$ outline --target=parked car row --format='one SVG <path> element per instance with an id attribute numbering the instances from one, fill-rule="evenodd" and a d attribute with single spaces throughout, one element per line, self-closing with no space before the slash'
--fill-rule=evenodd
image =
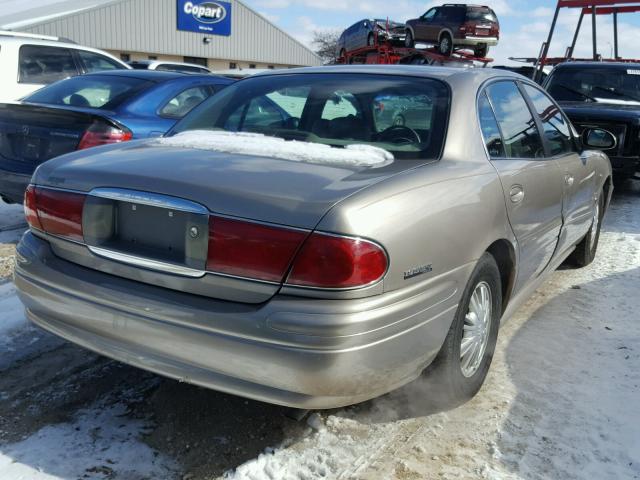
<path id="1" fill-rule="evenodd" d="M 0 104 L 0 197 L 9 204 L 22 202 L 25 190 L 36 167 L 46 161 L 63 154 L 92 147 L 144 138 L 161 136 L 171 129 L 177 121 L 210 96 L 233 82 L 231 79 L 209 75 L 193 75 L 145 70 L 110 70 L 66 79 L 43 88 L 28 96 L 21 102 Z"/>
<path id="2" fill-rule="evenodd" d="M 378 43 L 389 42 L 399 44 L 412 49 L 418 43 L 434 44 L 441 55 L 450 56 L 457 49 L 472 49 L 476 58 L 486 58 L 490 47 L 498 44 L 500 35 L 499 21 L 494 11 L 487 6 L 460 4 L 447 4 L 430 9 L 418 18 L 409 20 L 404 24 L 398 22 L 380 19 L 365 19 L 357 22 L 343 32 L 338 41 L 338 53 L 341 58 L 348 52 Z"/>
<path id="3" fill-rule="evenodd" d="M 535 83 L 513 73 L 489 69 L 438 69 L 409 66 L 356 67 L 344 66 L 269 72 L 233 83 L 201 103 L 161 137 L 127 141 L 66 154 L 40 164 L 26 189 L 25 210 L 30 227 L 18 246 L 14 281 L 31 320 L 46 330 L 99 353 L 151 371 L 229 393 L 300 408 L 331 408 L 376 397 L 418 378 L 428 365 L 442 396 L 459 402 L 476 394 L 488 373 L 501 321 L 522 304 L 541 281 L 567 258 L 575 266 L 587 266 L 595 257 L 602 220 L 611 196 L 611 167 L 606 155 L 589 147 L 616 142 L 607 132 L 591 127 L 580 138 L 556 102 Z M 128 116 L 112 117 L 101 110 L 121 92 L 139 89 L 142 96 L 126 95 L 139 103 L 153 75 L 172 75 L 185 82 L 201 78 L 156 72 L 131 71 L 80 76 L 45 88 L 19 110 L 43 109 L 40 117 L 70 111 L 77 131 L 60 131 L 60 143 L 83 139 L 96 123 L 117 128 Z M 2 142 L 31 157 L 47 152 L 52 139 L 34 140 L 16 127 Z M 158 101 L 155 94 L 143 100 L 147 114 L 182 105 Z M 123 86 L 113 90 L 99 83 L 112 76 Z M 81 81 L 100 85 L 83 91 Z"/>

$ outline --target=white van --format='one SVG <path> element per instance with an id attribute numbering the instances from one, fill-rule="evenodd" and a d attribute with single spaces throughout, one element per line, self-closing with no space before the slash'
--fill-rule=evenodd
<path id="1" fill-rule="evenodd" d="M 56 81 L 90 72 L 118 69 L 130 69 L 127 64 L 103 51 L 78 45 L 69 40 L 43 35 L 35 35 L 6 31 L 0 31 L 0 70 L 2 74 L 0 78 L 0 102 L 5 102 L 19 100 L 42 87 Z"/>

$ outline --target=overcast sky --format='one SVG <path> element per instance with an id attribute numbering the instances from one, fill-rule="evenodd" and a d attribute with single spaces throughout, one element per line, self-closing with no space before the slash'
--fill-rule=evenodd
<path id="1" fill-rule="evenodd" d="M 341 30 L 361 19 L 369 17 L 386 18 L 402 21 L 419 16 L 430 6 L 443 3 L 412 0 L 353 0 L 349 1 L 341 0 L 243 0 L 250 6 L 308 45 L 314 30 L 332 29 Z M 488 0 L 485 4 L 492 6 L 499 16 L 502 29 L 501 44 L 490 52 L 498 63 L 505 63 L 508 56 L 536 56 L 547 34 L 552 18 L 556 0 Z M 628 58 L 640 58 L 640 14 L 628 14 L 620 17 L 621 55 Z M 561 55 L 570 43 L 577 22 L 578 10 L 566 11 L 560 16 L 559 29 L 553 44 L 552 54 Z M 37 15 L 46 15 L 46 6 L 62 0 L 0 0 L 0 17 L 19 13 L 25 6 L 29 9 L 41 9 Z M 608 17 L 598 17 L 599 27 L 598 36 L 601 54 L 610 57 L 613 47 L 612 19 Z M 584 23 L 577 54 L 589 57 L 591 49 L 590 20 Z M 86 4 L 108 0 L 78 0 L 75 4 L 78 9 Z"/>

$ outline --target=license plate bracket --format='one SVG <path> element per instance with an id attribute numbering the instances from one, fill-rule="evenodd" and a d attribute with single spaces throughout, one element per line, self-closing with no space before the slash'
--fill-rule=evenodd
<path id="1" fill-rule="evenodd" d="M 85 204 L 83 215 L 83 231 L 85 242 L 91 247 L 95 247 L 101 250 L 123 254 L 123 258 L 142 259 L 150 260 L 149 264 L 156 265 L 164 264 L 183 267 L 190 270 L 205 271 L 208 248 L 208 230 L 209 216 L 207 210 L 182 208 L 185 204 L 168 200 L 160 203 L 156 195 L 153 201 L 144 201 L 145 197 L 127 197 L 117 198 L 89 195 Z"/>

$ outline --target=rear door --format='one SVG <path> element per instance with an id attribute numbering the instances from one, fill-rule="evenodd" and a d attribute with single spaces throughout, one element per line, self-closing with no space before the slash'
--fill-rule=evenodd
<path id="1" fill-rule="evenodd" d="M 556 162 L 546 157 L 539 127 L 515 81 L 499 81 L 488 85 L 478 100 L 479 117 L 489 156 L 501 180 L 509 219 L 518 242 L 519 252 L 519 265 L 516 286 L 517 291 L 535 278 L 546 268 L 555 253 L 562 226 L 562 205 L 563 187 L 562 174 Z"/>
<path id="2" fill-rule="evenodd" d="M 543 126 L 543 134 L 550 157 L 557 163 L 563 176 L 564 190 L 563 212 L 564 224 L 558 251 L 562 252 L 576 244 L 588 231 L 592 222 L 595 204 L 594 194 L 596 185 L 596 179 L 595 170 L 589 162 L 589 156 L 581 156 L 571 132 L 570 124 L 558 106 L 541 89 L 528 84 L 522 84 L 522 88 L 530 100 L 533 108 Z"/>

